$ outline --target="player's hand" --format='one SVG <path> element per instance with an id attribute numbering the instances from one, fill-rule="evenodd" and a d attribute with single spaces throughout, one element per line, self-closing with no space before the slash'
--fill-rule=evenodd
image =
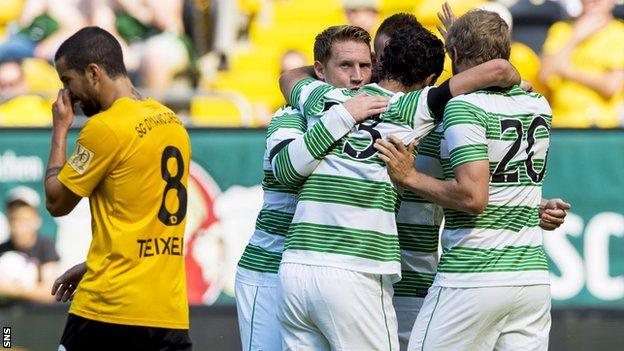
<path id="1" fill-rule="evenodd" d="M 540 217 L 540 221 L 539 225 L 542 229 L 551 231 L 558 228 L 564 223 L 567 212 L 572 206 L 561 199 L 557 198 L 546 201 L 540 208 L 539 213 Z"/>
<path id="2" fill-rule="evenodd" d="M 374 146 L 379 152 L 379 157 L 386 163 L 388 173 L 393 182 L 398 185 L 403 186 L 415 171 L 414 164 L 414 142 L 412 142 L 406 147 L 401 140 L 394 136 L 390 136 L 389 141 L 386 141 L 382 139 L 377 139 Z"/>
<path id="3" fill-rule="evenodd" d="M 447 1 L 442 5 L 442 12 L 438 12 L 437 15 L 443 25 L 438 24 L 437 27 L 438 30 L 446 42 L 447 35 L 450 28 L 455 21 L 456 17 Z"/>
<path id="4" fill-rule="evenodd" d="M 369 96 L 364 94 L 360 94 L 346 101 L 343 105 L 352 117 L 359 123 L 370 117 L 386 112 L 390 98 L 383 96 Z"/>
<path id="5" fill-rule="evenodd" d="M 53 119 L 53 126 L 57 128 L 62 128 L 69 129 L 72 124 L 74 119 L 74 115 L 72 103 L 70 93 L 68 89 L 60 89 L 58 93 L 57 98 L 52 107 Z"/>
<path id="6" fill-rule="evenodd" d="M 51 294 L 54 295 L 56 300 L 59 301 L 65 302 L 71 299 L 80 281 L 86 272 L 86 263 L 83 262 L 69 269 L 54 281 L 54 283 L 52 287 Z"/>

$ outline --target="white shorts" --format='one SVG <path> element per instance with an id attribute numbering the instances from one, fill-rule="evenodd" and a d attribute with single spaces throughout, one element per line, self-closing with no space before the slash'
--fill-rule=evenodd
<path id="1" fill-rule="evenodd" d="M 330 267 L 285 263 L 280 265 L 280 296 L 278 316 L 282 326 L 283 350 L 303 351 L 308 350 L 364 351 L 373 350 L 394 351 L 398 350 L 397 322 L 395 312 L 392 304 L 393 288 L 390 277 L 376 274 L 370 274 Z"/>
<path id="2" fill-rule="evenodd" d="M 281 344 L 280 326 L 277 318 L 277 304 L 278 300 L 277 293 L 278 278 L 276 274 L 268 273 L 259 273 L 247 270 L 238 266 L 235 281 L 235 293 L 239 328 L 242 346 L 242 350 L 247 351 L 253 351 L 257 350 L 268 351 L 281 351 Z"/>
<path id="3" fill-rule="evenodd" d="M 403 296 L 399 297 L 395 296 L 393 299 L 393 304 L 396 312 L 398 324 L 398 334 L 400 349 L 402 351 L 406 351 L 407 349 L 411 333 L 418 314 L 424 301 L 424 297 L 405 297 Z"/>
<path id="4" fill-rule="evenodd" d="M 550 312 L 551 300 L 549 285 L 464 288 L 431 287 L 417 318 L 410 340 L 408 350 L 428 351 L 433 350 L 515 350 L 547 350 L 549 333 L 551 322 Z"/>

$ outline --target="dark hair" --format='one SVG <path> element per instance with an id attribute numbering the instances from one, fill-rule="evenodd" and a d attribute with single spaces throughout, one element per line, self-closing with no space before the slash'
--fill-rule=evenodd
<path id="1" fill-rule="evenodd" d="M 6 209 L 7 213 L 9 213 L 16 210 L 21 208 L 26 207 L 30 208 L 36 211 L 36 209 L 27 202 L 23 200 L 19 199 L 15 199 L 6 203 Z"/>
<path id="2" fill-rule="evenodd" d="M 413 14 L 405 13 L 398 13 L 388 17 L 382 22 L 377 31 L 376 34 L 377 35 L 383 34 L 389 37 L 391 37 L 400 29 L 413 26 L 418 27 L 422 27 L 422 24 L 418 22 L 417 18 Z"/>
<path id="3" fill-rule="evenodd" d="M 443 69 L 444 57 L 444 47 L 442 41 L 422 26 L 420 27 L 408 27 L 398 30 L 390 39 L 381 58 L 382 67 L 381 78 L 399 81 L 404 86 L 409 87 L 422 82 L 432 74 L 439 76 Z"/>
<path id="4" fill-rule="evenodd" d="M 121 46 L 114 36 L 102 28 L 96 27 L 85 27 L 78 31 L 62 43 L 55 55 L 55 62 L 64 57 L 67 68 L 76 70 L 80 72 L 84 72 L 89 64 L 96 64 L 104 68 L 108 75 L 112 78 L 122 75 L 126 76 L 127 72 L 124 64 Z"/>
<path id="5" fill-rule="evenodd" d="M 333 26 L 329 27 L 316 36 L 314 46 L 314 60 L 325 64 L 331 56 L 332 45 L 338 42 L 353 41 L 366 44 L 370 48 L 370 44 L 371 38 L 369 33 L 365 30 L 357 26 L 347 25 L 340 25 L 338 26 Z"/>
<path id="6" fill-rule="evenodd" d="M 511 46 L 511 38 L 509 28 L 506 23 L 497 13 L 483 10 L 472 10 L 457 19 L 450 28 L 446 40 L 446 48 L 452 58 L 452 50 L 455 49 L 457 56 L 455 64 L 461 64 L 471 67 L 493 59 L 502 58 L 508 60 L 510 56 Z"/>

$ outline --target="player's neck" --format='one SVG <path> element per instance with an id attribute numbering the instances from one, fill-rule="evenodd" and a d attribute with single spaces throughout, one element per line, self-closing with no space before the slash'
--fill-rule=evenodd
<path id="1" fill-rule="evenodd" d="M 117 100 L 126 97 L 133 99 L 140 99 L 140 95 L 137 95 L 136 90 L 128 77 L 122 76 L 111 80 L 107 83 L 111 85 L 104 90 L 104 95 L 102 101 L 102 109 L 107 110 Z"/>
<path id="2" fill-rule="evenodd" d="M 390 91 L 395 93 L 404 91 L 404 85 L 399 82 L 395 80 L 389 79 L 384 78 L 379 81 L 378 85 L 383 88 Z"/>
<path id="3" fill-rule="evenodd" d="M 400 92 L 405 92 L 405 93 L 421 89 L 424 87 L 422 84 L 417 84 L 410 86 L 406 86 L 398 81 L 392 79 L 388 79 L 384 78 L 377 84 L 381 87 L 385 89 L 395 93 Z"/>

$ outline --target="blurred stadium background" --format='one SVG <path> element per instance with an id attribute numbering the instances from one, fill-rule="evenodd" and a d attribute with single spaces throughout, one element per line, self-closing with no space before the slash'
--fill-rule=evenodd
<path id="1" fill-rule="evenodd" d="M 11 199 L 22 199 L 38 211 L 42 221 L 37 235 L 52 242 L 60 259 L 55 269 L 59 272 L 85 259 L 90 239 L 89 204 L 83 201 L 71 215 L 54 220 L 44 211 L 42 183 L 49 146 L 52 103 L 61 84 L 50 62 L 56 48 L 65 38 L 82 26 L 96 24 L 111 30 L 122 40 L 131 77 L 144 93 L 162 101 L 179 113 L 189 128 L 193 149 L 186 254 L 192 333 L 197 350 L 240 350 L 233 295 L 234 268 L 252 231 L 262 200 L 262 158 L 266 126 L 273 111 L 284 103 L 276 83 L 281 70 L 313 63 L 312 48 L 315 35 L 328 26 L 352 22 L 373 31 L 386 16 L 399 12 L 411 12 L 434 33 L 442 0 L 159 0 L 156 8 L 140 5 L 149 0 L 0 0 L 0 243 L 9 240 L 9 226 L 4 205 Z M 571 23 L 581 12 L 581 0 L 510 0 L 491 2 L 480 0 L 450 0 L 456 15 L 485 4 L 513 21 L 512 61 L 524 78 L 532 81 L 536 89 L 548 97 L 555 110 L 547 178 L 544 188 L 544 197 L 562 197 L 574 206 L 563 227 L 544 236 L 552 273 L 553 317 L 551 350 L 621 350 L 624 341 L 624 233 L 624 84 L 609 98 L 561 77 L 540 77 L 541 56 L 554 53 L 565 41 L 566 25 L 557 22 Z M 66 306 L 55 303 L 39 304 L 7 293 L 7 287 L 36 290 L 41 283 L 35 261 L 18 255 L 0 257 L 0 325 L 12 327 L 13 348 L 28 350 L 54 349 L 64 325 Z M 619 0 L 613 13 L 620 25 L 589 47 L 581 47 L 569 63 L 576 68 L 597 72 L 615 67 L 624 68 L 624 1 Z M 84 118 L 78 118 L 69 143 L 73 143 Z M 583 108 L 582 117 L 568 117 L 567 111 Z M 440 83 L 451 72 L 448 63 Z"/>

